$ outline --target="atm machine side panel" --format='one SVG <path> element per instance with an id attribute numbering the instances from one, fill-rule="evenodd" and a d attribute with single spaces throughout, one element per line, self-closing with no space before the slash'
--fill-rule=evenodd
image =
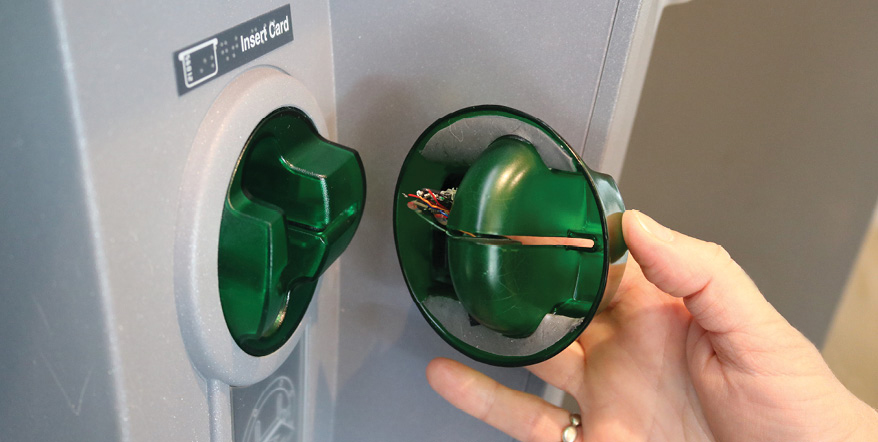
<path id="1" fill-rule="evenodd" d="M 2 72 L 2 92 L 9 117 L 1 120 L 4 136 L 0 178 L 5 187 L 2 201 L 0 273 L 4 281 L 0 322 L 6 356 L 0 359 L 3 440 L 210 440 L 211 428 L 206 381 L 193 366 L 185 348 L 175 302 L 175 239 L 183 176 L 195 135 L 219 93 L 241 73 L 258 65 L 272 66 L 299 80 L 316 99 L 330 139 L 335 135 L 335 106 L 328 2 L 183 2 L 58 0 L 3 6 L 4 40 L 22 42 L 0 50 L 12 68 Z M 174 74 L 174 52 L 269 11 L 290 4 L 295 40 L 180 96 Z M 335 349 L 332 316 L 328 333 L 313 333 L 312 348 L 321 342 L 326 351 L 310 359 L 312 364 L 328 367 Z M 337 266 L 316 296 L 337 309 Z M 311 432 L 331 430 L 331 398 L 324 393 L 324 407 Z M 331 371 L 321 374 L 322 382 L 331 386 L 335 379 Z M 315 301 L 309 317 L 316 324 L 318 314 Z"/>
<path id="2" fill-rule="evenodd" d="M 7 43 L 2 48 L 3 67 L 0 71 L 0 94 L 4 107 L 0 114 L 0 185 L 3 189 L 0 201 L 0 336 L 0 374 L 0 426 L 3 440 L 108 440 L 120 438 L 121 428 L 115 412 L 118 399 L 112 357 L 106 332 L 112 325 L 105 316 L 100 274 L 94 264 L 98 255 L 89 208 L 89 192 L 78 146 L 78 127 L 69 110 L 70 90 L 59 40 L 61 33 L 54 25 L 51 2 L 35 1 L 0 5 L 0 38 Z"/>

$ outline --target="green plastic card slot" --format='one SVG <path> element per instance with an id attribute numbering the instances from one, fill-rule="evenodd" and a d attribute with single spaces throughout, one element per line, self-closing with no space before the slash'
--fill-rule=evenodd
<path id="1" fill-rule="evenodd" d="M 247 353 L 257 356 L 266 355 L 278 349 L 292 334 L 303 317 L 317 287 L 318 278 L 341 254 L 350 242 L 361 219 L 365 198 L 365 181 L 362 163 L 356 151 L 328 141 L 319 135 L 310 119 L 295 108 L 282 108 L 272 113 L 260 122 L 245 145 L 228 189 L 221 223 L 218 262 L 220 298 L 226 322 L 235 341 Z"/>

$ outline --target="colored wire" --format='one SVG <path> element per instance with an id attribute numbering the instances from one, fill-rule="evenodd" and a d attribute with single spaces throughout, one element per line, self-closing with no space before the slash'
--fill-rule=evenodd
<path id="1" fill-rule="evenodd" d="M 414 194 L 408 194 L 407 196 L 415 198 L 417 198 L 429 206 L 435 209 L 440 210 L 448 210 L 437 206 L 431 203 L 426 199 L 418 195 Z"/>
<path id="2" fill-rule="evenodd" d="M 432 190 L 428 189 L 426 189 L 433 198 L 436 203 L 436 204 L 440 206 L 442 210 L 448 210 L 445 206 L 440 203 L 438 197 L 434 194 Z"/>
<path id="3" fill-rule="evenodd" d="M 438 219 L 447 219 L 449 215 L 446 211 L 432 207 L 429 207 L 421 202 L 417 201 L 409 201 L 406 206 L 414 210 L 422 210 L 431 211 L 432 215 Z M 432 211 L 437 211 L 433 213 Z"/>
<path id="4" fill-rule="evenodd" d="M 422 203 L 418 201 L 410 201 L 407 203 L 407 207 L 414 210 L 425 210 L 429 209 L 428 206 L 427 206 Z"/>

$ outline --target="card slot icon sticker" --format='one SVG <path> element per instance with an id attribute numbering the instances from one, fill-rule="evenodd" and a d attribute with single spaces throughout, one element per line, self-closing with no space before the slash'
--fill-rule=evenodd
<path id="1" fill-rule="evenodd" d="M 180 96 L 260 57 L 293 41 L 293 31 L 290 5 L 285 5 L 208 37 L 203 38 L 174 53 L 173 58 L 177 90 Z"/>
<path id="2" fill-rule="evenodd" d="M 217 75 L 218 71 L 218 66 L 216 52 L 218 42 L 218 38 L 213 38 L 189 49 L 183 51 L 178 54 L 178 58 L 182 66 L 184 83 L 187 88 L 191 88 Z"/>

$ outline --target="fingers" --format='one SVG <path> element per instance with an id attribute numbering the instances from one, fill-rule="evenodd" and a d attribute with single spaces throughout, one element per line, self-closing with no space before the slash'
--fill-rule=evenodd
<path id="1" fill-rule="evenodd" d="M 429 363 L 426 371 L 428 381 L 432 388 L 450 403 L 465 412 L 491 425 L 518 440 L 526 442 L 556 442 L 561 439 L 562 431 L 569 423 L 569 411 L 554 406 L 535 396 L 507 388 L 481 373 L 453 360 L 438 357 Z M 580 436 L 576 441 L 582 441 Z"/>
<path id="2" fill-rule="evenodd" d="M 549 384 L 559 389 L 571 394 L 578 395 L 582 389 L 586 372 L 585 361 L 585 354 L 582 345 L 578 342 L 574 342 L 559 354 L 546 361 L 526 367 L 529 371 Z"/>
<path id="3" fill-rule="evenodd" d="M 660 289 L 676 297 L 684 298 L 685 305 L 698 324 L 706 330 L 715 333 L 723 333 L 745 329 L 749 330 L 768 319 L 780 316 L 761 294 L 747 275 L 730 257 L 722 247 L 695 239 L 671 230 L 659 224 L 651 218 L 637 211 L 629 210 L 623 215 L 623 235 L 633 257 L 639 263 L 645 277 Z"/>

